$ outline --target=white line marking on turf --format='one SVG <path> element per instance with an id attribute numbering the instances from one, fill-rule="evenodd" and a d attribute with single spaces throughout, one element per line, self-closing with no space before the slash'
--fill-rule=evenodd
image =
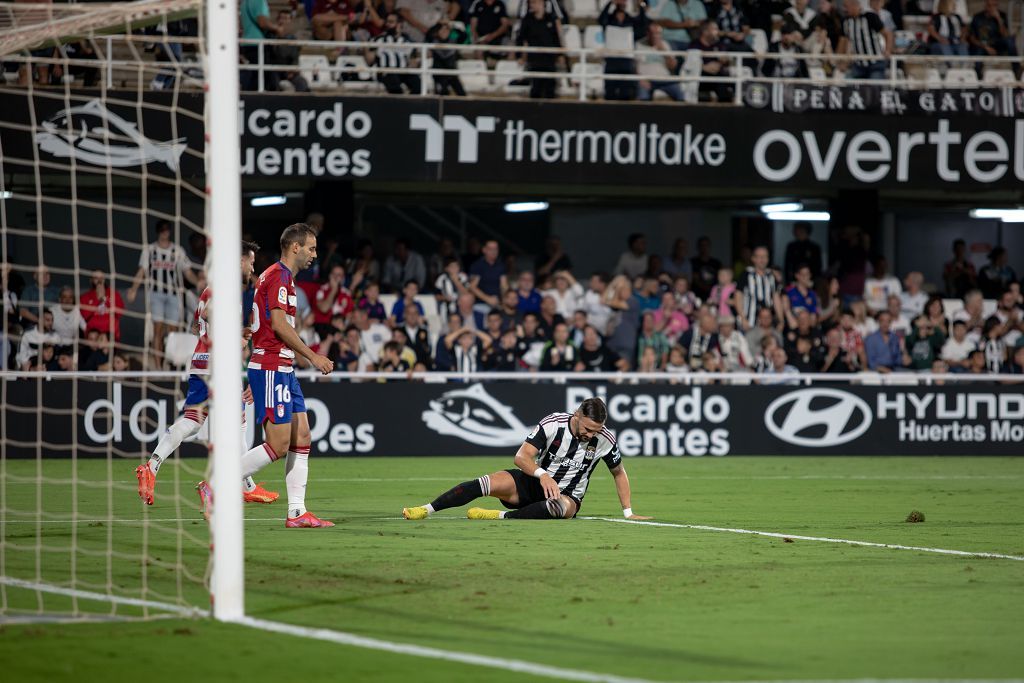
<path id="1" fill-rule="evenodd" d="M 824 537 L 805 536 L 786 533 L 771 532 L 734 528 L 728 528 L 700 525 L 595 517 L 582 517 L 578 519 L 660 527 L 679 528 L 764 536 L 768 537 L 842 544 L 890 549 L 916 551 L 958 556 L 1013 560 L 1018 561 L 1024 561 L 1024 556 L 1018 556 L 998 553 L 966 551 L 928 547 L 910 546 Z"/>

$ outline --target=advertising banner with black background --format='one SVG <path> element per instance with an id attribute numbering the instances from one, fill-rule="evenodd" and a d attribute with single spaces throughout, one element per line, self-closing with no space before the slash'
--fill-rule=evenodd
<path id="1" fill-rule="evenodd" d="M 1024 178 L 1024 118 L 940 110 L 930 115 L 913 109 L 901 116 L 803 111 L 800 115 L 736 108 L 588 102 L 487 101 L 462 99 L 291 95 L 246 95 L 239 104 L 238 115 L 242 133 L 241 163 L 244 176 L 397 181 L 447 181 L 689 187 L 839 188 L 878 187 L 931 190 L 1018 189 Z M 173 101 L 168 93 L 144 93 L 148 106 L 80 94 L 68 101 L 35 96 L 0 91 L 0 109 L 11 114 L 11 122 L 0 126 L 3 168 L 9 172 L 39 156 L 45 174 L 50 163 L 74 157 L 80 169 L 102 169 L 104 165 L 195 178 L 202 174 L 201 98 L 184 95 Z M 41 126 L 34 136 L 27 133 L 30 106 Z"/>
<path id="2" fill-rule="evenodd" d="M 616 433 L 621 452 L 627 456 L 822 455 L 1019 455 L 1024 451 L 1024 394 L 1020 386 L 889 387 L 807 386 L 802 387 L 569 384 L 510 382 L 474 383 L 302 383 L 313 435 L 312 454 L 322 456 L 513 455 L 535 424 L 552 411 L 572 411 L 585 397 L 603 396 L 609 409 L 608 426 Z M 7 387 L 5 446 L 9 457 L 36 457 L 38 448 L 44 457 L 103 456 L 109 451 L 128 457 L 149 454 L 166 427 L 176 419 L 183 397 L 174 398 L 173 385 L 150 385 L 144 397 L 135 383 L 79 381 L 77 411 L 71 411 L 72 394 L 63 382 L 23 382 Z M 205 455 L 207 449 L 198 444 L 185 446 L 186 455 Z M 249 440 L 252 444 L 256 433 L 249 406 Z M 40 403 L 48 408 L 41 414 L 33 412 Z"/>

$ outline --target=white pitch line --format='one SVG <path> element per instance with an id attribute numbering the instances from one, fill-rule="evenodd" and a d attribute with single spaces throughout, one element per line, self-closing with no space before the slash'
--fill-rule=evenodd
<path id="1" fill-rule="evenodd" d="M 713 527 L 715 526 L 633 520 L 616 518 L 586 517 L 578 518 L 590 521 L 599 521 L 647 526 L 690 529 L 762 536 L 775 538 L 844 544 L 857 546 L 926 552 L 948 555 L 1024 561 L 1024 556 L 1019 556 L 996 553 L 967 551 L 948 549 L 891 544 L 825 537 L 804 536 L 786 533 L 770 532 L 735 528 Z"/>

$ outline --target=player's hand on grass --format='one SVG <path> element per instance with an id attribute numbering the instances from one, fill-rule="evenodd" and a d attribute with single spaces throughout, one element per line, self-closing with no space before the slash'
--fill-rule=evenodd
<path id="1" fill-rule="evenodd" d="M 562 494 L 557 484 L 550 475 L 544 475 L 540 480 L 541 485 L 545 495 L 546 499 L 556 499 Z"/>
<path id="2" fill-rule="evenodd" d="M 317 368 L 322 374 L 327 375 L 333 372 L 334 364 L 328 357 L 317 354 L 313 357 L 312 362 L 313 366 Z"/>

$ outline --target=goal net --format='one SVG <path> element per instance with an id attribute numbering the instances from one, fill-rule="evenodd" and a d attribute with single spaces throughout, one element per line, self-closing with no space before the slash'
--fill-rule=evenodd
<path id="1" fill-rule="evenodd" d="M 238 235 L 228 230 L 221 244 L 210 232 L 208 116 L 203 6 L 199 0 L 147 0 L 112 4 L 0 4 L 0 253 L 4 314 L 0 339 L 0 620 L 145 618 L 196 613 L 210 608 L 211 534 L 200 510 L 195 484 L 209 477 L 210 421 L 159 469 L 152 507 L 140 502 L 134 469 L 148 459 L 161 435 L 177 419 L 188 388 L 186 376 L 196 339 L 190 328 L 198 296 L 222 263 L 228 263 L 238 281 Z M 233 397 L 235 444 L 240 440 L 237 392 Z"/>

